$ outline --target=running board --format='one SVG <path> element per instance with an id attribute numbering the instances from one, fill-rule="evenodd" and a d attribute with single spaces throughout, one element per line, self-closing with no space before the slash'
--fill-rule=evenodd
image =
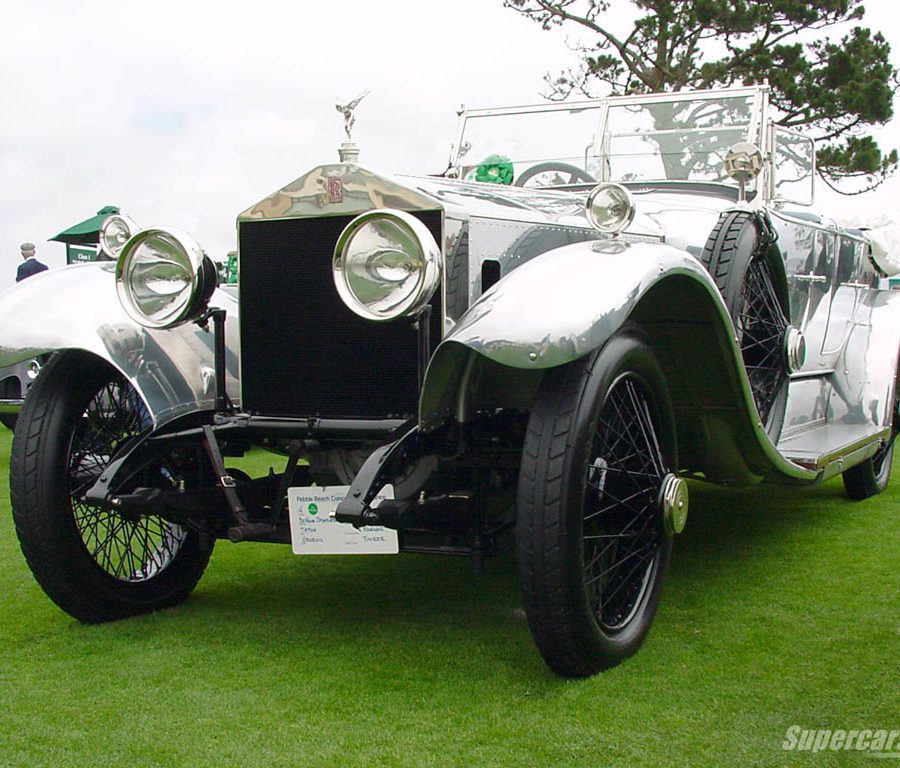
<path id="1" fill-rule="evenodd" d="M 891 430 L 889 426 L 825 424 L 794 434 L 779 441 L 777 449 L 787 459 L 806 468 L 822 473 L 819 481 L 823 481 L 872 456 L 877 451 L 884 441 L 890 438 Z"/>

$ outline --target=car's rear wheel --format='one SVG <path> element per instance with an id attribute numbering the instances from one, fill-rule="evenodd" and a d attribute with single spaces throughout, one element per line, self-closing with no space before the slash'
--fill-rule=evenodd
<path id="1" fill-rule="evenodd" d="M 8 429 L 14 432 L 17 421 L 17 414 L 0 414 L 0 423 Z"/>
<path id="2" fill-rule="evenodd" d="M 543 658 L 552 669 L 563 676 L 588 676 L 620 662 L 638 649 L 652 624 L 671 550 L 672 538 L 663 521 L 660 503 L 667 483 L 684 483 L 672 476 L 674 439 L 670 405 L 662 373 L 651 350 L 635 330 L 627 330 L 614 336 L 600 352 L 547 373 L 530 417 L 519 478 L 517 533 L 518 567 L 529 627 Z"/>
<path id="3" fill-rule="evenodd" d="M 863 500 L 884 491 L 890 482 L 895 440 L 900 428 L 900 363 L 898 369 L 894 387 L 892 414 L 892 428 L 888 438 L 873 456 L 845 471 L 842 475 L 845 491 L 848 497 L 854 500 Z"/>
<path id="4" fill-rule="evenodd" d="M 767 240 L 771 234 L 759 215 L 743 211 L 733 211 L 723 214 L 710 236 L 702 252 L 701 261 L 710 273 L 719 289 L 732 317 L 755 404 L 761 421 L 771 439 L 776 442 L 782 429 L 786 408 L 789 376 L 786 364 L 785 347 L 789 326 L 786 309 L 779 298 L 767 251 Z"/>
<path id="5" fill-rule="evenodd" d="M 147 407 L 131 384 L 110 366 L 86 353 L 71 351 L 58 354 L 41 373 L 23 407 L 11 457 L 10 482 L 14 521 L 22 550 L 37 581 L 52 600 L 71 616 L 86 622 L 101 622 L 167 607 L 184 600 L 196 584 L 209 560 L 210 547 L 201 547 L 197 533 L 154 515 L 127 515 L 85 503 L 81 496 L 95 483 L 120 447 L 152 428 Z M 172 474 L 161 464 L 155 470 L 161 484 Z"/>

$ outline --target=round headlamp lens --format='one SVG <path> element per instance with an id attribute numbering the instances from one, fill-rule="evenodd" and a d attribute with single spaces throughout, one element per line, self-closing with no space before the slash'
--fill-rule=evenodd
<path id="1" fill-rule="evenodd" d="M 138 230 L 133 220 L 126 216 L 117 213 L 106 218 L 101 226 L 99 234 L 99 241 L 101 249 L 110 257 L 117 258 L 128 239 Z"/>
<path id="2" fill-rule="evenodd" d="M 338 240 L 333 258 L 333 278 L 339 295 L 351 310 L 365 319 L 383 321 L 417 313 L 431 298 L 440 277 L 440 250 L 432 235 L 423 223 L 410 214 L 400 211 L 377 210 L 361 214 L 345 228 Z"/>
<path id="3" fill-rule="evenodd" d="M 144 230 L 131 237 L 122 248 L 116 267 L 117 288 L 120 300 L 127 313 L 138 323 L 151 328 L 169 328 L 197 318 L 205 309 L 216 283 L 215 269 L 198 244 L 187 235 L 176 230 L 159 228 Z"/>
<path id="4" fill-rule="evenodd" d="M 585 206 L 587 216 L 592 225 L 599 231 L 609 234 L 617 234 L 623 231 L 630 225 L 634 218 L 635 208 L 631 194 L 623 185 L 612 183 L 604 183 L 595 187 L 588 196 Z"/>

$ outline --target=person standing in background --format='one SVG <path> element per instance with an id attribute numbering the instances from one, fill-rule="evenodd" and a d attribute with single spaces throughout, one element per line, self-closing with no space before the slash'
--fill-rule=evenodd
<path id="1" fill-rule="evenodd" d="M 20 247 L 23 262 L 18 266 L 16 278 L 16 282 L 19 282 L 38 273 L 49 269 L 46 265 L 38 261 L 35 256 L 35 244 L 28 242 L 24 242 Z"/>

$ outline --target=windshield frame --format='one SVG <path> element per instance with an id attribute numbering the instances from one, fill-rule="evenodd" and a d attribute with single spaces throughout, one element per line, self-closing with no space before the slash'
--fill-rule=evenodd
<path id="1" fill-rule="evenodd" d="M 728 88 L 724 89 L 692 90 L 621 96 L 612 96 L 601 99 L 566 101 L 555 101 L 498 108 L 466 109 L 463 105 L 458 112 L 459 118 L 456 139 L 452 148 L 448 171 L 448 175 L 460 175 L 462 168 L 461 161 L 466 140 L 467 122 L 472 119 L 500 116 L 508 116 L 570 111 L 597 110 L 597 122 L 593 139 L 589 147 L 592 154 L 598 157 L 603 156 L 603 146 L 607 136 L 610 109 L 614 107 L 641 106 L 650 104 L 692 101 L 713 101 L 744 97 L 751 101 L 751 111 L 746 140 L 759 146 L 766 158 L 771 157 L 768 146 L 766 126 L 769 107 L 769 90 L 766 85 Z M 768 179 L 760 179 L 758 188 L 767 198 L 770 193 Z M 654 180 L 644 180 L 644 182 L 667 183 L 666 179 Z M 769 175 L 767 167 L 763 175 Z"/>

